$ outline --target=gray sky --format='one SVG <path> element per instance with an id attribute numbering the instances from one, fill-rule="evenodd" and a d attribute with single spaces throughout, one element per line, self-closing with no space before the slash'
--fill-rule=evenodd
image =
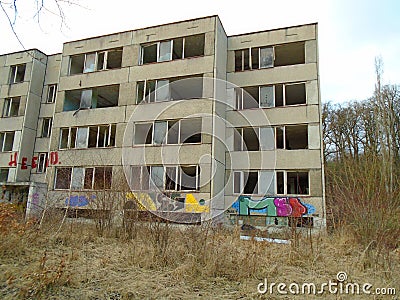
<path id="1" fill-rule="evenodd" d="M 58 53 L 62 51 L 62 43 L 74 40 L 177 21 L 218 14 L 228 35 L 257 31 L 315 22 L 319 22 L 319 39 L 320 77 L 322 101 L 344 102 L 350 100 L 362 100 L 372 95 L 375 81 L 374 60 L 376 56 L 381 56 L 384 63 L 383 83 L 400 84 L 400 0 L 383 0 L 377 1 L 363 0 L 324 0 L 236 1 L 218 0 L 184 1 L 173 0 L 165 1 L 134 1 L 118 0 L 101 2 L 97 0 L 76 0 L 81 6 L 63 6 L 66 17 L 67 27 L 60 28 L 59 18 L 53 16 L 56 9 L 50 0 L 44 0 L 48 5 L 48 10 L 42 10 L 40 27 L 34 17 L 35 8 L 30 0 L 17 0 L 19 14 L 16 19 L 16 30 L 22 42 L 27 49 L 36 48 L 48 54 Z M 18 51 L 23 49 L 12 33 L 3 12 L 0 9 L 0 54 Z M 3 4 L 7 11 L 10 7 Z"/>

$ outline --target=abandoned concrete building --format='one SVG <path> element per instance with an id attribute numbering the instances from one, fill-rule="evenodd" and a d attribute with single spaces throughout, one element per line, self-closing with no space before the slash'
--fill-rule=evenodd
<path id="1" fill-rule="evenodd" d="M 47 55 L 36 49 L 0 55 L 0 182 L 2 186 L 1 201 L 26 203 L 27 212 L 34 215 L 45 206 L 64 208 L 70 206 L 82 210 L 92 207 L 106 190 L 110 194 L 123 191 L 127 205 L 134 198 L 140 205 L 138 209 L 196 215 L 202 220 L 223 216 L 224 220 L 263 226 L 288 226 L 296 219 L 297 226 L 320 227 L 325 226 L 325 215 L 317 36 L 317 23 L 231 36 L 227 36 L 217 15 L 64 43 L 61 54 Z M 107 202 L 113 202 L 115 196 L 109 196 Z"/>

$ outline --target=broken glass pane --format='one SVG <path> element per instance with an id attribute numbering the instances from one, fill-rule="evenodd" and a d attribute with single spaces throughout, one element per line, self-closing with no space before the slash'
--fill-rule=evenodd
<path id="1" fill-rule="evenodd" d="M 274 92 L 273 86 L 264 86 L 260 88 L 260 107 L 273 107 L 274 105 L 274 97 L 273 90 Z"/>
<path id="2" fill-rule="evenodd" d="M 164 144 L 165 142 L 167 130 L 167 121 L 156 121 L 154 127 L 154 144 Z"/>
<path id="3" fill-rule="evenodd" d="M 76 148 L 87 148 L 88 144 L 88 138 L 87 140 L 88 132 L 88 127 L 79 127 L 77 131 L 76 146 Z"/>
<path id="4" fill-rule="evenodd" d="M 71 183 L 71 188 L 72 190 L 81 189 L 83 185 L 84 172 L 84 168 L 73 168 L 72 178 Z"/>
<path id="5" fill-rule="evenodd" d="M 167 101 L 169 100 L 170 96 L 169 84 L 169 80 L 159 80 L 157 81 L 156 90 L 156 102 Z"/>
<path id="6" fill-rule="evenodd" d="M 95 70 L 96 53 L 89 53 L 91 54 L 86 54 L 85 63 L 83 73 L 92 72 Z"/>
<path id="7" fill-rule="evenodd" d="M 81 97 L 80 106 L 81 110 L 83 108 L 91 108 L 92 100 L 92 90 L 82 90 Z"/>
<path id="8" fill-rule="evenodd" d="M 268 47 L 266 48 L 260 48 L 260 68 L 268 68 L 273 67 L 273 49 L 272 47 Z"/>
<path id="9" fill-rule="evenodd" d="M 168 61 L 171 60 L 171 56 L 172 42 L 171 40 L 168 41 L 160 42 L 159 49 L 159 53 L 158 62 Z"/>

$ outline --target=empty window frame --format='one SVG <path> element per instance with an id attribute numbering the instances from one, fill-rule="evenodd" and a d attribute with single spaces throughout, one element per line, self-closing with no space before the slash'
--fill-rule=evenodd
<path id="1" fill-rule="evenodd" d="M 244 128 L 234 128 L 234 151 L 259 151 L 260 149 L 259 137 L 260 133 L 260 128 L 246 127 Z"/>
<path id="2" fill-rule="evenodd" d="M 305 104 L 306 102 L 306 86 L 304 82 L 302 83 L 279 84 L 266 86 L 256 86 L 240 88 L 234 88 L 235 102 L 235 109 L 241 110 L 242 109 L 259 108 L 274 107 L 294 105 Z"/>
<path id="3" fill-rule="evenodd" d="M 115 141 L 116 127 L 115 123 L 110 125 L 89 126 L 89 130 L 88 147 L 91 148 L 112 147 L 115 146 Z"/>
<path id="4" fill-rule="evenodd" d="M 302 195 L 309 195 L 309 171 L 276 171 L 277 183 L 277 194 Z"/>
<path id="5" fill-rule="evenodd" d="M 43 118 L 42 121 L 42 126 L 41 137 L 44 138 L 49 138 L 51 134 L 52 124 L 52 118 Z"/>
<path id="6" fill-rule="evenodd" d="M 54 184 L 54 188 L 57 189 L 63 189 L 65 190 L 70 189 L 71 182 L 72 168 L 73 167 L 65 167 L 61 168 L 56 168 L 55 179 Z"/>
<path id="7" fill-rule="evenodd" d="M 1 152 L 12 151 L 13 147 L 14 139 L 15 132 L 11 131 L 13 132 L 0 132 L 0 150 Z"/>
<path id="8" fill-rule="evenodd" d="M 205 35 L 203 34 L 199 34 L 197 35 L 189 36 L 185 37 L 177 38 L 170 40 L 161 41 L 154 43 L 150 44 L 142 45 L 141 50 L 141 55 L 140 64 L 144 64 L 167 61 L 192 57 L 200 56 L 204 55 Z"/>
<path id="9" fill-rule="evenodd" d="M 119 85 L 111 85 L 109 86 L 103 86 L 90 89 L 80 90 L 70 90 L 65 92 L 65 95 L 63 111 L 70 111 L 82 109 L 89 109 L 111 107 L 118 106 L 119 92 Z"/>
<path id="10" fill-rule="evenodd" d="M 290 65 L 301 64 L 305 63 L 305 42 L 298 42 L 296 43 L 290 43 L 281 45 L 266 47 L 257 47 L 241 49 L 235 51 L 235 71 L 241 71 L 258 69 L 267 68 Z"/>
<path id="11" fill-rule="evenodd" d="M 85 127 L 60 128 L 60 136 L 59 149 L 87 148 L 94 148 L 111 147 L 115 146 L 116 124 L 111 124 L 107 125 L 101 125 Z"/>
<path id="12" fill-rule="evenodd" d="M 19 115 L 20 99 L 20 97 L 11 97 L 13 98 L 8 98 L 4 99 L 3 113 L 2 116 L 5 117 L 14 117 Z"/>
<path id="13" fill-rule="evenodd" d="M 76 55 L 70 57 L 69 75 L 79 74 L 86 73 L 103 70 L 107 70 L 112 69 L 121 68 L 122 60 L 122 48 L 117 48 L 108 50 L 89 53 Z"/>
<path id="14" fill-rule="evenodd" d="M 297 149 L 308 149 L 308 125 L 289 125 L 287 126 L 281 126 L 275 127 L 276 149 L 296 150 Z"/>
<path id="15" fill-rule="evenodd" d="M 57 88 L 57 84 L 50 84 L 52 85 L 48 85 L 48 90 L 47 94 L 46 103 L 54 103 L 56 98 Z"/>
<path id="16" fill-rule="evenodd" d="M 234 171 L 233 174 L 233 190 L 234 194 L 249 194 L 247 195 L 255 194 L 259 194 L 259 171 Z"/>
<path id="17" fill-rule="evenodd" d="M 171 120 L 165 120 L 148 123 L 139 123 L 135 124 L 134 143 L 135 145 L 153 144 L 157 145 L 164 144 L 168 144 L 201 143 L 202 139 L 202 118 L 189 118 L 191 119 Z"/>
<path id="18" fill-rule="evenodd" d="M 36 173 L 44 173 L 46 171 L 47 165 L 47 153 L 38 153 L 38 157 L 37 164 Z"/>
<path id="19" fill-rule="evenodd" d="M 55 178 L 55 189 L 63 189 L 80 190 L 84 189 L 95 190 L 102 190 L 111 188 L 112 178 L 112 167 L 75 167 L 73 168 L 70 167 L 66 168 L 57 168 Z"/>
<path id="20" fill-rule="evenodd" d="M 7 182 L 8 180 L 9 168 L 0 168 L 0 182 Z"/>
<path id="21" fill-rule="evenodd" d="M 203 90 L 203 76 L 189 76 L 191 77 L 186 77 L 162 79 L 141 81 L 137 82 L 137 86 L 136 103 L 149 103 L 176 100 L 197 99 L 202 98 Z"/>
<path id="22" fill-rule="evenodd" d="M 10 67 L 10 79 L 9 83 L 11 84 L 23 82 L 24 81 L 26 66 L 26 64 L 22 64 L 18 65 L 15 65 Z"/>
<path id="23" fill-rule="evenodd" d="M 174 191 L 198 191 L 200 188 L 200 168 L 198 165 L 184 166 L 164 166 L 155 165 L 151 166 L 131 166 L 131 188 L 134 190 L 151 190 Z"/>

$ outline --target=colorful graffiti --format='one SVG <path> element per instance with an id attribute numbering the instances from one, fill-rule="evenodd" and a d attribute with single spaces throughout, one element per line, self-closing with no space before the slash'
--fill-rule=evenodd
<path id="1" fill-rule="evenodd" d="M 130 200 L 134 200 L 138 206 L 137 209 L 141 210 L 160 211 L 177 211 L 192 213 L 209 213 L 210 210 L 208 205 L 206 205 L 204 200 L 197 201 L 197 200 L 193 194 L 186 194 L 174 193 L 167 197 L 166 195 L 159 193 L 136 193 L 132 192 L 127 194 L 126 198 Z"/>
<path id="2" fill-rule="evenodd" d="M 302 203 L 299 198 L 291 197 L 265 197 L 259 200 L 254 200 L 247 196 L 239 196 L 238 200 L 234 204 L 233 202 L 232 208 L 236 210 L 239 215 L 264 215 L 270 217 L 300 217 L 313 214 L 316 210 L 314 206 L 310 204 L 306 203 Z"/>
<path id="3" fill-rule="evenodd" d="M 80 207 L 87 206 L 90 202 L 92 200 L 96 198 L 95 194 L 91 196 L 90 199 L 84 195 L 72 195 L 74 196 L 67 197 L 65 201 L 65 205 L 67 206 L 74 207 Z"/>
<path id="4" fill-rule="evenodd" d="M 54 151 L 55 152 L 50 152 L 46 159 L 46 167 L 50 165 L 56 165 L 61 163 L 59 160 L 58 152 Z M 18 163 L 18 152 L 15 152 L 10 155 L 10 160 L 8 164 L 11 167 L 17 167 Z M 28 169 L 29 165 L 27 164 L 28 160 L 28 158 L 24 156 L 25 157 L 21 157 L 21 169 Z M 38 165 L 38 156 L 35 156 L 30 159 L 31 164 L 30 166 L 32 169 L 37 167 Z"/>

